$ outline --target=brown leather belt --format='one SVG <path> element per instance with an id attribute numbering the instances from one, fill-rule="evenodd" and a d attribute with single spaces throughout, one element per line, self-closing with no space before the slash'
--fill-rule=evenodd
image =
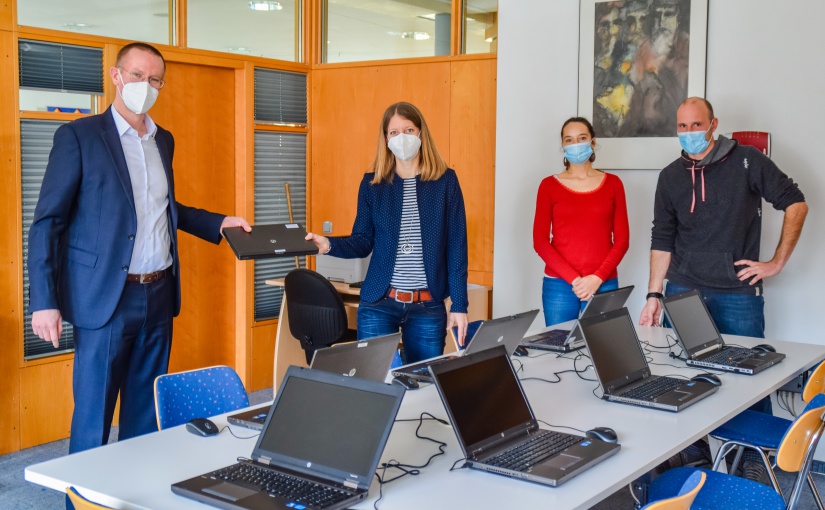
<path id="1" fill-rule="evenodd" d="M 142 274 L 128 274 L 126 280 L 128 282 L 133 282 L 142 284 L 146 284 L 153 283 L 162 279 L 166 277 L 171 271 L 171 266 L 168 268 L 150 273 Z"/>
<path id="2" fill-rule="evenodd" d="M 431 294 L 427 289 L 408 291 L 392 288 L 391 288 L 387 295 L 390 298 L 402 303 L 414 303 L 418 302 L 429 301 L 433 299 Z"/>

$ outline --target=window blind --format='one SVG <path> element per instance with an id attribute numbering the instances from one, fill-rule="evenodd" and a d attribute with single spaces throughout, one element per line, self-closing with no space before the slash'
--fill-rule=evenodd
<path id="1" fill-rule="evenodd" d="M 51 43 L 19 39 L 19 86 L 26 89 L 53 90 L 98 95 L 103 94 L 103 56 L 102 49 Z"/>
<path id="2" fill-rule="evenodd" d="M 306 74 L 264 69 L 256 68 L 254 72 L 255 89 L 254 98 L 254 118 L 256 122 L 272 122 L 282 124 L 288 124 L 307 125 L 307 87 Z"/>

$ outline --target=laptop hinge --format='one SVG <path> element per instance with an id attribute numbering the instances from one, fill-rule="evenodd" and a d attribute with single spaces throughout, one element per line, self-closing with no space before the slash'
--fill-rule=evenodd
<path id="1" fill-rule="evenodd" d="M 271 461 L 271 458 L 263 456 L 257 458 L 256 461 L 266 465 L 270 465 Z"/>
<path id="2" fill-rule="evenodd" d="M 344 486 L 350 489 L 358 489 L 358 484 L 349 480 L 344 480 L 343 483 Z"/>
<path id="3" fill-rule="evenodd" d="M 724 344 L 715 344 L 713 345 L 700 351 L 695 352 L 691 357 L 691 358 L 695 358 L 699 356 L 703 355 L 707 353 L 720 350 L 724 348 Z"/>

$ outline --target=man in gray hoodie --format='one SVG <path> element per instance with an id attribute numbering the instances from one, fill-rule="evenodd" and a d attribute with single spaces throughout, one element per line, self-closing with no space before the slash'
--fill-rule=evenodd
<path id="1" fill-rule="evenodd" d="M 766 156 L 753 147 L 741 145 L 723 136 L 713 137 L 718 121 L 709 102 L 702 98 L 690 97 L 682 103 L 677 112 L 677 130 L 683 151 L 680 157 L 660 172 L 655 199 L 647 302 L 641 313 L 640 325 L 659 325 L 664 278 L 668 279 L 667 294 L 674 294 L 693 289 L 698 289 L 721 333 L 764 338 L 764 301 L 762 290 L 763 280 L 779 273 L 787 262 L 798 240 L 808 209 L 804 196 L 796 184 Z M 763 198 L 776 209 L 784 211 L 784 220 L 779 243 L 771 259 L 762 263 L 759 258 Z"/>

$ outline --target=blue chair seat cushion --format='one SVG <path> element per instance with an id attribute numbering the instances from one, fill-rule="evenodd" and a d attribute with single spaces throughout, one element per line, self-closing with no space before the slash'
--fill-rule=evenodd
<path id="1" fill-rule="evenodd" d="M 753 481 L 709 470 L 702 469 L 707 475 L 705 483 L 691 506 L 691 510 L 735 509 L 740 510 L 782 510 L 786 509 L 784 499 L 775 491 L 769 487 Z M 651 483 L 649 490 L 649 503 L 676 496 L 680 491 L 685 482 L 698 469 L 685 467 L 668 470 Z"/>
<path id="2" fill-rule="evenodd" d="M 713 436 L 728 440 L 735 440 L 747 442 L 762 447 L 777 449 L 785 433 L 793 423 L 789 420 L 759 412 L 746 410 L 711 432 Z"/>

